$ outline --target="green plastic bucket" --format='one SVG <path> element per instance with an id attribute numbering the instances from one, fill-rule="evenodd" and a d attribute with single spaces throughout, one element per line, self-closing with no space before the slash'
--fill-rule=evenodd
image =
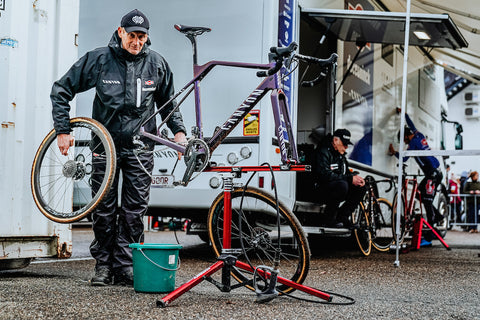
<path id="1" fill-rule="evenodd" d="M 173 244 L 136 243 L 128 245 L 132 248 L 133 268 L 133 275 L 134 289 L 136 292 L 159 293 L 172 292 L 175 288 L 175 273 L 179 266 L 179 260 L 178 255 L 179 251 L 182 247 L 181 245 Z"/>

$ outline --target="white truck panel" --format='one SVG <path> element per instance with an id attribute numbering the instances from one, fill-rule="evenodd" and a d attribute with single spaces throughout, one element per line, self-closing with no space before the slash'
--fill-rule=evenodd
<path id="1" fill-rule="evenodd" d="M 70 226 L 53 223 L 41 214 L 35 205 L 31 195 L 30 182 L 31 167 L 36 150 L 43 138 L 52 127 L 51 106 L 49 95 L 53 81 L 61 76 L 59 72 L 64 72 L 77 56 L 77 49 L 74 38 L 78 28 L 78 0 L 60 1 L 33 1 L 21 0 L 11 1 L 5 0 L 5 10 L 0 12 L 0 106 L 0 145 L 2 149 L 0 156 L 0 202 L 2 206 L 0 210 L 0 261 L 52 256 L 67 257 L 71 255 L 72 246 Z"/>

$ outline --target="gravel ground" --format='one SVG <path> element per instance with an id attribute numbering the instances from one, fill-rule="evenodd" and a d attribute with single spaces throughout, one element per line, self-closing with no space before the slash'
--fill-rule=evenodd
<path id="1" fill-rule="evenodd" d="M 468 234 L 457 231 L 449 232 L 445 240 L 453 247 L 451 251 L 446 251 L 437 240 L 431 248 L 422 248 L 418 251 L 411 251 L 400 256 L 400 267 L 394 267 L 395 254 L 373 252 L 369 257 L 363 257 L 348 239 L 318 239 L 314 245 L 310 271 L 305 284 L 320 290 L 347 296 L 356 300 L 352 305 L 322 304 L 302 301 L 283 296 L 265 304 L 255 304 L 255 293 L 243 288 L 224 294 L 208 282 L 203 282 L 171 303 L 168 308 L 156 308 L 156 301 L 165 294 L 136 293 L 132 288 L 115 286 L 100 287 L 90 287 L 86 281 L 92 276 L 94 261 L 83 257 L 88 257 L 88 245 L 92 236 L 89 230 L 74 230 L 74 255 L 72 259 L 59 261 L 38 260 L 25 269 L 0 272 L 0 319 L 480 319 L 479 279 L 480 263 L 480 234 Z M 176 274 L 176 286 L 182 284 L 216 261 L 208 246 L 199 241 L 197 237 L 178 235 L 185 248 L 180 251 L 182 267 Z M 146 242 L 175 243 L 172 232 L 147 233 Z M 347 302 L 344 298 L 334 297 L 333 302 Z M 312 297 L 295 293 L 297 297 L 312 299 Z"/>

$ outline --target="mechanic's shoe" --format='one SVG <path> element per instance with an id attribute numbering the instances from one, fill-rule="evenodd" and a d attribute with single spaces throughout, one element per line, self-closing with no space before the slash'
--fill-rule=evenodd
<path id="1" fill-rule="evenodd" d="M 95 274 L 89 282 L 91 286 L 103 286 L 108 285 L 112 283 L 112 274 L 109 266 L 100 266 L 95 268 Z"/>
<path id="2" fill-rule="evenodd" d="M 420 247 L 430 247 L 432 246 L 432 242 L 430 241 L 428 241 L 424 239 L 422 239 L 420 243 Z"/>
<path id="3" fill-rule="evenodd" d="M 133 271 L 131 270 L 127 270 L 115 274 L 114 279 L 114 283 L 115 285 L 128 286 L 133 286 Z"/>
<path id="4" fill-rule="evenodd" d="M 444 217 L 440 214 L 435 214 L 434 220 L 434 224 L 438 224 L 444 220 Z"/>
<path id="5" fill-rule="evenodd" d="M 339 229 L 341 228 L 345 228 L 344 224 L 341 222 L 335 222 L 330 225 L 331 228 L 335 228 Z"/>
<path id="6" fill-rule="evenodd" d="M 360 228 L 358 222 L 352 223 L 349 217 L 342 217 L 340 220 L 344 226 L 346 228 L 351 230 Z"/>
<path id="7" fill-rule="evenodd" d="M 344 226 L 342 222 L 334 221 L 330 221 L 326 223 L 325 222 L 325 227 L 330 228 L 338 229 L 343 228 L 344 228 Z"/>

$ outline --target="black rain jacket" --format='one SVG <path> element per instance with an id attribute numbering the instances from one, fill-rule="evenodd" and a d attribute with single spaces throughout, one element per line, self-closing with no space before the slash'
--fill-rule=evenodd
<path id="1" fill-rule="evenodd" d="M 87 53 L 76 62 L 61 79 L 55 82 L 50 95 L 53 107 L 52 111 L 55 130 L 57 134 L 64 133 L 70 133 L 69 115 L 70 107 L 69 103 L 77 94 L 95 87 L 96 91 L 92 112 L 92 118 L 100 122 L 107 128 L 113 139 L 118 152 L 127 151 L 133 149 L 132 137 L 138 134 L 142 123 L 155 112 L 155 103 L 159 108 L 174 95 L 173 75 L 165 59 L 158 53 L 149 49 L 150 41 L 149 38 L 138 55 L 133 55 L 121 48 L 121 40 L 116 30 L 107 47 L 98 48 Z M 171 118 L 167 121 L 167 125 L 174 134 L 181 131 L 186 132 L 180 112 L 176 111 Z M 147 132 L 156 134 L 156 122 L 154 117 L 144 127 Z M 161 114 L 163 120 L 176 105 L 175 101 L 164 108 Z M 155 143 L 149 139 L 142 139 L 152 150 Z"/>
<path id="2" fill-rule="evenodd" d="M 321 185 L 322 184 L 328 182 L 340 180 L 344 180 L 351 184 L 354 174 L 350 171 L 347 160 L 345 155 L 342 155 L 333 148 L 332 141 L 333 137 L 330 133 L 317 147 L 314 152 L 313 170 L 315 181 Z"/>

